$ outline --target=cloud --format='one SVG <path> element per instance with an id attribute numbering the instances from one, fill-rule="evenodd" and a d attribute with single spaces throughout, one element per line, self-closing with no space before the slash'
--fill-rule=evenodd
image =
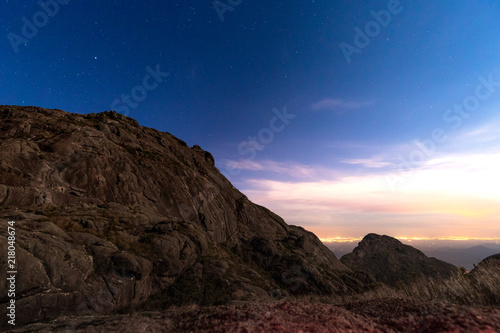
<path id="1" fill-rule="evenodd" d="M 492 234 L 499 234 L 498 216 L 500 216 L 500 181 L 496 170 L 500 169 L 500 154 L 496 156 L 479 156 L 475 155 L 463 156 L 458 160 L 450 156 L 432 160 L 429 166 L 416 170 L 400 190 L 395 192 L 390 189 L 385 178 L 387 174 L 347 177 L 335 180 L 318 180 L 289 182 L 255 178 L 248 180 L 243 191 L 250 199 L 269 208 L 285 218 L 288 223 L 301 225 L 312 231 L 321 230 L 320 237 L 352 236 L 362 236 L 370 232 L 415 236 L 435 237 L 442 236 L 466 236 L 485 237 Z"/>
<path id="2" fill-rule="evenodd" d="M 392 165 L 392 163 L 385 161 L 381 161 L 380 158 L 374 158 L 370 159 L 350 159 L 342 160 L 341 163 L 349 164 L 354 165 L 359 165 L 363 166 L 367 168 L 381 168 L 386 167 Z"/>
<path id="3" fill-rule="evenodd" d="M 468 144 L 474 143 L 482 145 L 487 144 L 491 144 L 500 143 L 500 120 L 495 120 L 489 122 L 486 124 L 468 130 L 464 130 L 459 133 L 451 139 L 459 144 L 469 143 Z"/>
<path id="4" fill-rule="evenodd" d="M 500 120 L 497 121 L 491 120 L 486 124 L 456 132 L 446 133 L 446 140 L 441 143 L 437 143 L 430 138 L 424 137 L 409 141 L 380 145 L 373 143 L 345 143 L 339 142 L 335 144 L 330 144 L 326 147 L 347 151 L 350 155 L 356 154 L 358 157 L 339 159 L 340 164 L 355 165 L 365 168 L 364 172 L 374 172 L 374 169 L 392 170 L 398 172 L 403 164 L 409 172 L 413 169 L 426 165 L 434 160 L 438 160 L 440 156 L 449 156 L 455 158 L 460 159 L 463 154 L 466 156 L 475 155 L 490 155 L 500 151 Z"/>
<path id="5" fill-rule="evenodd" d="M 374 101 L 345 101 L 342 99 L 335 99 L 327 98 L 329 99 L 324 99 L 320 101 L 313 104 L 312 107 L 315 110 L 329 110 L 336 111 L 349 109 L 350 110 L 355 109 L 359 109 L 364 107 L 371 106 L 376 102 Z"/>
<path id="6" fill-rule="evenodd" d="M 283 181 L 272 179 L 254 178 L 246 180 L 242 191 L 252 200 L 269 208 L 285 218 L 289 223 L 301 225 L 310 230 L 320 232 L 319 237 L 354 236 L 362 236 L 370 232 L 426 237 L 457 236 L 486 237 L 492 234 L 500 234 L 498 219 L 500 215 L 500 178 L 497 173 L 500 168 L 500 153 L 480 153 L 442 154 L 429 160 L 426 164 L 411 170 L 404 182 L 396 191 L 391 190 L 387 180 L 391 170 L 370 174 L 327 178 L 328 175 L 339 174 L 338 170 L 329 170 L 323 167 L 306 167 L 310 178 Z M 299 165 L 278 164 L 280 173 L 292 174 L 301 169 Z M 361 161 L 369 166 L 371 162 Z"/>
<path id="7" fill-rule="evenodd" d="M 348 237 L 360 237 L 370 232 L 402 236 L 438 237 L 449 236 L 487 237 L 500 234 L 498 219 L 500 215 L 500 141 L 498 122 L 489 122 L 489 124 L 448 133 L 448 140 L 442 144 L 436 144 L 422 162 L 400 172 L 402 158 L 406 158 L 419 147 L 415 140 L 378 146 L 374 143 L 351 143 L 347 144 L 349 157 L 330 160 L 323 165 L 304 165 L 296 162 L 256 161 L 238 161 L 239 168 L 251 171 L 239 187 L 253 201 L 269 208 L 285 218 L 288 223 L 300 225 L 324 238 L 341 236 Z M 399 175 L 403 180 L 395 189 L 390 186 L 390 176 Z"/>
<path id="8" fill-rule="evenodd" d="M 228 159 L 227 164 L 231 166 L 232 169 L 247 170 L 257 171 L 258 170 L 264 170 L 264 167 L 262 163 L 260 163 L 248 160 L 241 160 L 239 161 L 229 160 Z"/>
<path id="9" fill-rule="evenodd" d="M 245 160 L 235 161 L 231 160 L 227 162 L 234 169 L 246 170 L 251 171 L 259 171 L 277 173 L 281 175 L 286 175 L 295 178 L 301 179 L 308 178 L 312 178 L 316 176 L 316 172 L 320 171 L 308 166 L 296 163 L 286 162 L 279 162 L 268 160 L 261 161 L 257 162 L 255 161 Z"/>

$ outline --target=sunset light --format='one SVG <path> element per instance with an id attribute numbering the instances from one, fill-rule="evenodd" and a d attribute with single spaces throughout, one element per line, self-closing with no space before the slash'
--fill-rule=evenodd
<path id="1" fill-rule="evenodd" d="M 255 1 L 251 0 L 133 1 L 1 0 L 0 87 L 0 304 L 3 310 L 0 332 L 203 332 L 500 332 L 500 0 Z"/>
<path id="2" fill-rule="evenodd" d="M 500 242 L 500 238 L 479 238 L 457 237 L 409 237 L 397 236 L 393 238 L 395 238 L 404 241 L 430 241 L 434 240 L 439 241 L 486 241 L 496 242 L 496 243 Z M 325 243 L 346 242 L 358 242 L 362 240 L 362 237 L 330 237 L 326 238 L 320 238 L 321 241 Z"/>

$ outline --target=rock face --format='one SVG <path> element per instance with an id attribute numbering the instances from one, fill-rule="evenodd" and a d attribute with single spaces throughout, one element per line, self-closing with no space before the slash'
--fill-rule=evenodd
<path id="1" fill-rule="evenodd" d="M 215 167 L 213 156 L 198 146 L 190 147 L 170 134 L 140 126 L 136 121 L 115 112 L 83 115 L 34 107 L 0 106 L 0 248 L 7 248 L 7 221 L 15 220 L 17 248 L 17 308 L 17 325 L 67 315 L 103 314 L 131 308 L 163 308 L 171 304 L 219 304 L 231 301 L 261 300 L 306 293 L 337 294 L 362 289 L 365 285 L 323 245 L 316 236 L 299 227 L 289 226 L 278 215 L 252 203 L 229 182 Z M 0 284 L 0 306 L 4 307 L 8 299 L 5 284 Z M 7 271 L 5 256 L 0 259 L 0 271 Z"/>
<path id="2" fill-rule="evenodd" d="M 396 239 L 388 236 L 382 236 L 375 234 L 368 234 L 351 253 L 342 256 L 341 262 L 354 271 L 361 271 L 371 276 L 375 281 L 384 283 L 390 286 L 395 286 L 403 284 L 407 285 L 424 278 L 441 279 L 448 278 L 457 273 L 457 267 L 437 259 L 428 257 L 420 251 L 408 245 L 403 244 Z"/>

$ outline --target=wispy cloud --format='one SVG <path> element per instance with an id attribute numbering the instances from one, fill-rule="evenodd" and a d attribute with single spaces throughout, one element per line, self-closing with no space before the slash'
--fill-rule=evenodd
<path id="1" fill-rule="evenodd" d="M 317 102 L 312 105 L 312 109 L 317 110 L 323 110 L 340 111 L 348 109 L 349 110 L 358 109 L 369 106 L 372 106 L 375 102 L 374 100 L 370 101 L 348 101 L 341 99 L 328 98 Z"/>
<path id="2" fill-rule="evenodd" d="M 232 160 L 228 160 L 227 163 L 231 165 L 231 167 L 235 169 L 246 170 L 256 171 L 259 170 L 264 170 L 264 167 L 262 163 L 254 162 L 256 161 L 244 160 L 236 161 Z"/>
<path id="3" fill-rule="evenodd" d="M 286 175 L 293 178 L 298 179 L 308 179 L 316 177 L 319 170 L 309 166 L 296 163 L 288 162 L 278 162 L 269 160 L 259 161 L 241 160 L 239 161 L 228 161 L 232 168 L 236 169 L 252 171 L 259 171 L 266 172 L 277 173 L 281 175 Z"/>
<path id="4" fill-rule="evenodd" d="M 332 144 L 328 144 L 327 148 L 340 149 L 358 157 L 345 158 L 337 160 L 342 164 L 359 166 L 367 169 L 363 172 L 374 172 L 378 169 L 397 171 L 404 164 L 411 169 L 417 169 L 422 166 L 429 164 L 443 156 L 452 156 L 459 159 L 462 154 L 469 156 L 472 154 L 479 155 L 490 155 L 500 151 L 500 120 L 490 120 L 487 124 L 462 130 L 458 132 L 446 134 L 446 140 L 441 143 L 434 142 L 431 138 L 422 137 L 410 141 L 379 145 L 372 143 L 345 143 L 339 142 Z M 419 156 L 416 163 L 411 162 L 416 152 Z"/>
<path id="5" fill-rule="evenodd" d="M 471 236 L 484 237 L 492 233 L 500 234 L 498 219 L 500 215 L 500 181 L 496 170 L 500 170 L 500 155 L 487 155 L 447 156 L 434 159 L 426 166 L 413 171 L 411 177 L 398 192 L 394 192 L 389 189 L 386 180 L 386 174 L 348 177 L 331 180 L 316 180 L 289 182 L 255 178 L 247 181 L 244 191 L 255 202 L 265 205 L 284 217 L 288 222 L 305 226 L 312 230 L 322 230 L 320 237 L 340 236 L 360 236 L 369 232 L 394 233 L 417 236 Z"/>
<path id="6" fill-rule="evenodd" d="M 500 141 L 500 120 L 496 120 L 469 130 L 464 130 L 458 133 L 453 139 L 453 141 L 458 141 L 459 145 L 464 142 L 479 144 L 492 143 Z"/>
<path id="7" fill-rule="evenodd" d="M 454 236 L 487 237 L 493 234 L 500 235 L 500 225 L 497 220 L 500 215 L 500 178 L 497 173 L 500 168 L 500 136 L 496 135 L 497 126 L 492 125 L 465 130 L 450 137 L 448 142 L 438 147 L 425 161 L 406 172 L 404 182 L 394 192 L 388 184 L 388 178 L 399 166 L 398 157 L 406 150 L 414 149 L 413 143 L 403 143 L 384 147 L 385 152 L 379 151 L 376 156 L 346 159 L 334 167 L 320 166 L 305 166 L 295 163 L 282 163 L 270 161 L 259 164 L 258 170 L 269 170 L 297 177 L 281 181 L 274 177 L 263 178 L 255 174 L 244 183 L 243 190 L 253 201 L 268 207 L 284 217 L 288 222 L 304 226 L 322 237 L 339 236 L 362 236 L 369 232 L 428 237 Z M 355 165 L 363 171 L 348 175 L 345 166 Z"/>
<path id="8" fill-rule="evenodd" d="M 391 165 L 392 163 L 385 161 L 381 161 L 380 158 L 376 157 L 377 158 L 365 159 L 346 159 L 341 161 L 341 163 L 349 164 L 354 165 L 359 165 L 363 166 L 367 168 L 381 168 L 386 167 Z"/>

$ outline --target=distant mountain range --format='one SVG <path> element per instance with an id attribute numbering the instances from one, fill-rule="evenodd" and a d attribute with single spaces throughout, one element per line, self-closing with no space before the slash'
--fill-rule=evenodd
<path id="1" fill-rule="evenodd" d="M 412 242 L 412 246 L 420 250 L 427 255 L 452 264 L 458 267 L 463 267 L 471 271 L 477 263 L 491 255 L 496 254 L 500 252 L 500 244 L 483 242 L 481 245 L 467 246 L 470 243 L 476 243 L 478 242 L 464 241 L 458 244 L 454 244 L 449 241 L 444 241 L 435 240 L 431 241 L 426 241 Z M 334 242 L 325 244 L 339 258 L 348 253 L 352 252 L 357 245 L 357 242 Z"/>
<path id="2" fill-rule="evenodd" d="M 500 246 L 497 244 L 487 244 L 485 245 L 481 245 L 465 248 L 460 248 L 444 247 L 440 248 L 423 250 L 425 254 L 453 264 L 457 266 L 466 268 L 468 270 L 472 270 L 477 263 L 486 258 L 499 252 L 500 252 Z"/>

